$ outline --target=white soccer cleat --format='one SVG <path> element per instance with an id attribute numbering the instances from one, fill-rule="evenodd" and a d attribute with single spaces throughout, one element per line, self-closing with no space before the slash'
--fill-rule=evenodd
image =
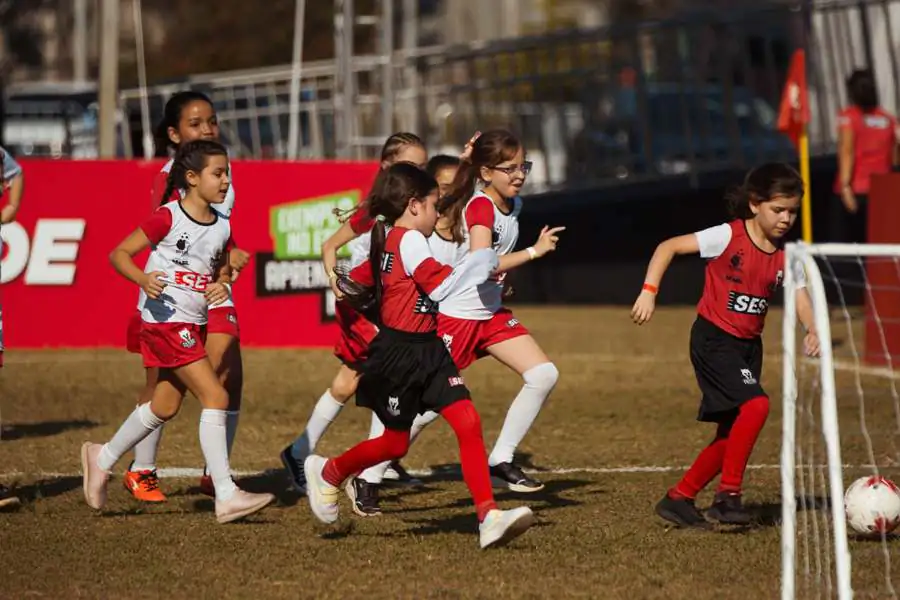
<path id="1" fill-rule="evenodd" d="M 515 509 L 503 511 L 496 509 L 489 511 L 485 518 L 479 526 L 480 545 L 482 549 L 504 545 L 527 531 L 533 524 L 535 520 L 533 512 L 527 507 L 520 507 Z"/>
<path id="2" fill-rule="evenodd" d="M 83 489 L 86 502 L 92 508 L 100 510 L 105 506 L 107 498 L 107 486 L 110 474 L 99 467 L 97 460 L 102 449 L 102 445 L 89 442 L 85 442 L 81 449 L 81 458 L 83 473 Z"/>
<path id="3" fill-rule="evenodd" d="M 323 470 L 327 461 L 324 457 L 312 454 L 304 460 L 304 472 L 306 479 L 306 490 L 312 512 L 322 523 L 331 524 L 337 521 L 339 514 L 339 489 L 325 481 L 323 477 Z"/>
<path id="4" fill-rule="evenodd" d="M 275 496 L 268 493 L 250 493 L 240 489 L 237 489 L 230 499 L 226 501 L 216 499 L 215 504 L 215 510 L 217 521 L 224 524 L 235 521 L 255 513 L 261 510 L 270 504 L 275 501 Z"/>

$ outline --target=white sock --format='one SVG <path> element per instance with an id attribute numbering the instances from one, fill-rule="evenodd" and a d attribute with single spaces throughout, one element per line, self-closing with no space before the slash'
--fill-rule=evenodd
<path id="1" fill-rule="evenodd" d="M 426 413 L 417 415 L 410 429 L 410 445 L 414 442 L 417 437 L 425 427 L 439 417 L 439 413 L 432 411 L 427 411 Z M 385 461 L 363 471 L 359 476 L 365 481 L 372 484 L 381 484 L 384 478 L 384 474 L 389 466 L 391 461 Z M 373 412 L 373 420 L 377 420 Z"/>
<path id="2" fill-rule="evenodd" d="M 559 374 L 557 369 L 552 363 L 548 362 L 536 366 L 530 369 L 523 374 L 525 384 L 511 405 L 500 433 L 488 460 L 490 466 L 495 466 L 502 463 L 512 462 L 515 450 L 528 432 L 539 413 L 545 400 L 552 391 L 558 379 Z"/>
<path id="3" fill-rule="evenodd" d="M 216 500 L 228 501 L 238 489 L 231 477 L 228 457 L 226 432 L 227 412 L 223 410 L 203 409 L 200 416 L 199 432 L 200 444 L 207 466 L 207 470 L 212 478 L 215 490 Z"/>
<path id="4" fill-rule="evenodd" d="M 297 461 L 302 461 L 314 451 L 321 437 L 339 414 L 344 406 L 334 398 L 329 388 L 320 398 L 317 402 L 302 434 L 292 443 L 291 454 Z"/>
<path id="5" fill-rule="evenodd" d="M 137 443 L 162 426 L 164 421 L 155 415 L 150 408 L 150 404 L 146 403 L 138 407 L 130 414 L 110 441 L 103 446 L 98 458 L 98 465 L 105 471 L 110 471 L 122 456 L 137 445 Z"/>
<path id="6" fill-rule="evenodd" d="M 152 471 L 156 469 L 156 462 L 158 450 L 164 427 L 162 424 L 142 440 L 134 446 L 134 458 L 129 470 L 134 471 Z"/>
<path id="7" fill-rule="evenodd" d="M 229 458 L 232 456 L 232 451 L 235 439 L 240 416 L 240 410 L 234 411 L 226 411 L 226 421 L 225 426 L 227 451 Z"/>
<path id="8" fill-rule="evenodd" d="M 384 425 L 377 416 L 373 410 L 371 421 L 370 430 L 368 439 L 373 439 L 379 437 L 384 434 L 385 430 L 385 426 Z"/>

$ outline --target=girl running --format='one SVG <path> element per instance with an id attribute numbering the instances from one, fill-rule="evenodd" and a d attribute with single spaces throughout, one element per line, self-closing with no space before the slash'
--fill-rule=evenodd
<path id="1" fill-rule="evenodd" d="M 656 512 L 664 519 L 681 526 L 706 528 L 710 525 L 695 506 L 695 498 L 717 475 L 722 474 L 714 501 L 706 515 L 716 521 L 729 524 L 748 524 L 752 517 L 742 506 L 741 497 L 745 468 L 769 411 L 769 399 L 760 383 L 763 355 L 761 335 L 771 295 L 782 281 L 785 264 L 782 240 L 795 222 L 804 189 L 800 175 L 788 165 L 771 162 L 749 172 L 742 186 L 726 196 L 734 221 L 664 241 L 657 248 L 649 264 L 643 288 L 632 310 L 633 321 L 641 326 L 651 319 L 660 282 L 674 255 L 698 254 L 707 260 L 704 291 L 698 306 L 698 315 L 691 330 L 690 355 L 702 396 L 698 420 L 717 424 L 715 438 L 699 455 L 680 481 L 657 503 Z M 819 342 L 814 325 L 812 305 L 802 269 L 795 269 L 797 284 L 797 315 L 807 332 L 803 343 L 808 356 L 819 355 Z"/>
<path id="2" fill-rule="evenodd" d="M 226 300 L 210 309 L 205 346 L 208 357 L 229 395 L 226 425 L 229 457 L 236 433 L 242 400 L 243 375 L 237 316 L 231 296 Z M 156 145 L 175 152 L 185 143 L 196 140 L 219 141 L 219 128 L 216 114 L 210 99 L 202 93 L 191 91 L 175 93 L 166 104 L 163 118 L 156 130 Z M 123 484 L 135 498 L 148 502 L 163 502 L 167 499 L 159 488 L 156 461 L 162 430 L 161 426 L 135 446 L 134 459 L 123 477 Z M 171 188 L 169 174 L 174 161 L 170 160 L 162 169 L 155 180 L 152 194 L 154 207 L 179 198 L 186 192 L 183 188 Z M 127 347 L 133 353 L 141 353 L 140 332 L 142 325 L 140 302 L 128 328 Z M 152 398 L 158 378 L 158 368 L 148 366 L 145 370 L 146 382 L 138 404 L 145 404 Z M 233 281 L 249 261 L 249 253 L 234 247 L 229 254 Z M 229 186 L 225 201 L 213 208 L 226 221 L 231 218 L 235 197 L 233 186 Z M 201 493 L 212 496 L 215 490 L 211 478 L 205 471 L 199 482 Z"/>
<path id="3" fill-rule="evenodd" d="M 370 196 L 367 207 L 369 216 L 377 220 L 372 231 L 370 259 L 352 270 L 348 278 L 339 279 L 339 285 L 347 291 L 346 300 L 362 312 L 377 311 L 379 330 L 359 367 L 362 377 L 356 403 L 374 410 L 386 428 L 382 436 L 362 442 L 334 460 L 311 454 L 304 463 L 309 501 L 315 517 L 328 524 L 337 520 L 339 488 L 352 474 L 374 464 L 404 456 L 409 446 L 409 429 L 415 416 L 431 409 L 444 417 L 455 431 L 459 444 L 464 477 L 476 504 L 481 548 L 502 544 L 525 532 L 533 522 L 533 514 L 526 506 L 508 511 L 499 511 L 492 495 L 479 418 L 460 374 L 436 332 L 435 305 L 454 291 L 484 282 L 498 266 L 496 251 L 486 247 L 455 270 L 434 260 L 426 241 L 436 225 L 437 182 L 412 164 L 398 163 L 387 169 Z"/>
<path id="4" fill-rule="evenodd" d="M 106 504 L 109 471 L 123 455 L 177 414 L 187 389 L 198 398 L 202 406 L 199 435 L 201 447 L 214 485 L 216 518 L 221 523 L 229 522 L 259 511 L 275 499 L 271 494 L 251 494 L 238 489 L 230 474 L 226 428 L 229 398 L 216 373 L 204 347 L 209 308 L 229 299 L 231 269 L 226 256 L 231 236 L 230 222 L 211 207 L 225 203 L 230 184 L 228 158 L 224 147 L 214 141 L 198 140 L 181 145 L 171 168 L 167 189 L 187 189 L 183 198 L 167 203 L 155 212 L 111 253 L 110 261 L 121 275 L 140 286 L 143 325 L 140 331 L 140 344 L 145 366 L 158 368 L 158 377 L 151 401 L 136 408 L 109 442 L 103 445 L 86 442 L 82 447 L 83 484 L 86 501 L 91 508 L 100 509 Z M 144 272 L 134 264 L 133 256 L 152 247 Z"/>
<path id="5" fill-rule="evenodd" d="M 473 252 L 491 247 L 500 255 L 498 272 L 488 281 L 464 290 L 458 290 L 443 300 L 438 307 L 438 330 L 458 369 L 463 370 L 479 358 L 489 354 L 518 373 L 524 378 L 524 386 L 512 404 L 489 459 L 490 472 L 496 484 L 517 492 L 530 493 L 540 491 L 545 485 L 525 474 L 513 461 L 514 452 L 529 430 L 558 379 L 558 371 L 526 329 L 502 303 L 504 280 L 506 272 L 555 250 L 562 227 L 544 228 L 534 246 L 513 253 L 518 237 L 518 218 L 522 205 L 519 193 L 531 166 L 518 139 L 506 130 L 493 130 L 480 135 L 474 142 L 470 159 L 463 162 L 449 190 L 440 203 L 442 217 L 428 243 L 436 258 L 444 264 L 461 265 Z M 346 491 L 353 502 L 354 511 L 361 516 L 379 515 L 378 491 L 385 465 L 378 465 L 348 483 Z M 434 413 L 424 413 L 412 425 L 411 440 L 437 417 Z"/>

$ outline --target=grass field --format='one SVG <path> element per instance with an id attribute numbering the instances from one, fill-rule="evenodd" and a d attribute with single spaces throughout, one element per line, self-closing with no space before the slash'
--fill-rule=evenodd
<path id="1" fill-rule="evenodd" d="M 119 351 L 9 351 L 0 381 L 3 433 L 0 449 L 0 481 L 15 485 L 25 502 L 18 511 L 0 514 L 0 597 L 255 598 L 426 598 L 776 598 L 780 587 L 780 491 L 778 465 L 781 430 L 780 312 L 770 313 L 763 383 L 773 398 L 773 411 L 752 458 L 745 498 L 759 518 L 755 527 L 704 532 L 669 529 L 652 511 L 655 503 L 712 435 L 711 426 L 695 422 L 698 394 L 687 354 L 692 309 L 661 309 L 648 327 L 630 325 L 627 308 L 517 309 L 517 313 L 560 368 L 560 382 L 522 448 L 524 462 L 548 483 L 545 491 L 527 496 L 499 492 L 501 508 L 526 503 L 537 513 L 538 525 L 508 548 L 479 552 L 476 520 L 459 473 L 453 432 L 440 421 L 424 433 L 403 463 L 429 473 L 425 489 L 388 491 L 381 518 L 357 519 L 343 503 L 341 526 L 329 530 L 315 524 L 305 500 L 288 490 L 277 453 L 301 430 L 315 401 L 328 384 L 338 364 L 328 351 L 245 350 L 245 404 L 232 463 L 246 489 L 276 492 L 279 504 L 240 524 L 216 525 L 211 502 L 196 491 L 197 477 L 164 477 L 169 503 L 148 507 L 132 500 L 114 477 L 107 509 L 97 514 L 83 503 L 78 449 L 83 441 L 106 441 L 131 409 L 143 379 L 138 358 Z M 486 441 L 492 445 L 521 380 L 496 362 L 484 359 L 465 373 L 484 423 Z M 875 445 L 876 458 L 896 479 L 897 425 L 890 385 L 885 378 L 863 377 L 868 428 Z M 180 415 L 166 427 L 160 454 L 161 468 L 202 468 L 197 432 L 199 406 L 190 399 Z M 855 379 L 849 373 L 838 374 L 844 463 L 866 464 Z M 857 597 L 880 597 L 887 585 L 881 543 L 853 541 L 854 584 L 864 592 Z M 366 436 L 369 412 L 350 406 L 326 435 L 320 449 L 328 455 L 339 452 Z M 900 559 L 886 575 L 900 588 Z M 867 471 L 850 466 L 845 474 L 846 483 Z M 900 542 L 888 540 L 888 552 L 896 555 Z M 709 491 L 697 504 L 709 504 Z"/>

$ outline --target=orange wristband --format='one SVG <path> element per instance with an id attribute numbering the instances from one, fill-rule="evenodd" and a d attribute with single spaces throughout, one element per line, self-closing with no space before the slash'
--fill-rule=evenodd
<path id="1" fill-rule="evenodd" d="M 644 283 L 642 287 L 643 290 L 648 291 L 654 294 L 658 294 L 658 287 L 654 285 L 648 283 Z"/>

